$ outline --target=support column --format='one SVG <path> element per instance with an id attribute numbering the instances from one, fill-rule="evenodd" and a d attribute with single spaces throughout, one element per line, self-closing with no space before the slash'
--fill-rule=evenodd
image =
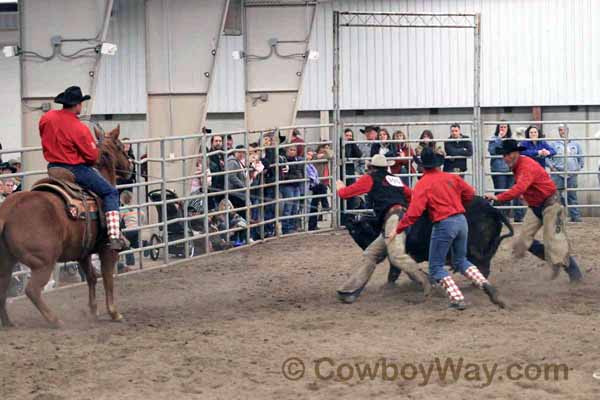
<path id="1" fill-rule="evenodd" d="M 148 0 L 146 4 L 148 101 L 148 128 L 150 137 L 163 137 L 188 135 L 200 132 L 206 121 L 210 90 L 213 82 L 214 68 L 220 37 L 223 30 L 229 0 Z M 167 155 L 181 156 L 182 151 L 180 143 L 168 143 L 165 148 Z M 182 170 L 180 163 L 167 164 L 167 176 L 180 175 Z M 197 153 L 200 145 L 198 140 L 197 145 L 190 146 L 188 141 L 185 149 L 186 155 Z M 149 165 L 149 175 L 159 176 L 158 166 Z M 149 146 L 149 154 L 158 154 L 158 144 Z M 195 166 L 195 162 L 188 161 L 185 169 L 191 173 Z M 176 190 L 182 194 L 187 190 L 183 182 Z"/>
<path id="2" fill-rule="evenodd" d="M 541 106 L 535 106 L 533 107 L 532 108 L 532 120 L 535 121 L 543 121 L 542 108 Z M 540 129 L 542 128 L 541 124 L 537 124 L 538 129 Z"/>
<path id="3" fill-rule="evenodd" d="M 271 2 L 249 0 L 245 1 L 245 16 L 244 20 L 246 84 L 245 119 L 247 129 L 252 130 L 266 129 L 281 126 L 289 126 L 294 124 L 300 99 L 301 87 L 306 64 L 309 41 L 316 14 L 316 2 Z"/>

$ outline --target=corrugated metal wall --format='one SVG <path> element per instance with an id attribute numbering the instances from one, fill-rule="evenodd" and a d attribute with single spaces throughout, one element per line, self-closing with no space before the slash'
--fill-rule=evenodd
<path id="1" fill-rule="evenodd" d="M 233 60 L 232 55 L 234 51 L 243 51 L 243 36 L 222 36 L 219 42 L 219 48 L 216 61 L 214 75 L 214 79 L 209 102 L 208 112 L 216 113 L 233 112 L 244 112 L 244 103 L 245 99 L 244 84 L 244 64 L 243 60 Z"/>
<path id="2" fill-rule="evenodd" d="M 94 105 L 94 114 L 145 114 L 147 109 L 146 90 L 145 35 L 145 25 L 144 0 L 115 0 L 107 41 L 118 44 L 118 53 L 114 56 L 103 56 L 96 91 L 96 99 Z"/>
<path id="3" fill-rule="evenodd" d="M 318 49 L 321 55 L 319 60 L 310 64 L 305 77 L 304 95 L 301 110 L 331 109 L 332 105 L 331 97 L 332 67 L 330 61 L 333 55 L 331 22 L 333 9 L 348 10 L 409 12 L 482 12 L 482 106 L 529 106 L 533 105 L 598 104 L 600 81 L 598 74 L 600 67 L 600 53 L 594 50 L 594 39 L 600 35 L 600 25 L 595 22 L 595 16 L 600 14 L 600 2 L 592 0 L 397 0 L 340 0 L 321 4 L 312 48 Z M 429 29 L 343 28 L 341 37 L 342 55 L 342 108 L 347 109 L 375 109 L 453 107 L 468 107 L 472 105 L 472 79 L 473 45 L 472 32 L 467 30 Z"/>
<path id="4" fill-rule="evenodd" d="M 20 65 L 18 57 L 6 58 L 0 54 L 0 83 L 2 90 L 0 97 L 0 111 L 1 135 L 0 142 L 4 149 L 20 147 L 22 143 L 21 132 L 21 109 L 20 86 Z M 8 31 L 0 30 L 0 46 L 17 44 L 18 35 L 16 31 Z"/>
<path id="5" fill-rule="evenodd" d="M 600 24 L 595 24 L 595 16 L 600 14 L 600 0 L 337 0 L 320 4 L 310 47 L 320 52 L 320 60 L 308 62 L 300 110 L 323 110 L 332 108 L 332 9 L 410 12 L 482 12 L 482 107 L 600 104 L 600 53 L 595 48 L 595 38 L 600 37 Z M 472 34 L 469 30 L 344 28 L 342 38 L 342 108 L 347 109 L 384 109 L 450 107 L 468 107 L 472 105 Z M 145 26 L 143 0 L 117 0 L 118 11 L 111 25 L 111 39 L 118 43 L 120 51 L 116 57 L 105 59 L 99 80 L 96 107 L 98 113 L 144 113 L 146 109 Z M 225 36 L 222 41 L 216 67 L 214 90 L 209 107 L 209 112 L 241 112 L 244 108 L 243 62 L 231 58 L 231 51 L 242 49 L 242 36 Z M 193 91 L 198 89 L 185 84 L 176 90 Z"/>

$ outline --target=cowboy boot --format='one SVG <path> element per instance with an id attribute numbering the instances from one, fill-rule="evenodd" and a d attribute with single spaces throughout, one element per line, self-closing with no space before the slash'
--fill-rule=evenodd
<path id="1" fill-rule="evenodd" d="M 388 272 L 387 281 L 388 283 L 392 283 L 396 282 L 400 275 L 402 271 L 402 270 L 392 265 L 391 264 Z"/>
<path id="2" fill-rule="evenodd" d="M 581 271 L 576 261 L 573 256 L 569 256 L 569 264 L 565 269 L 569 277 L 571 283 L 577 283 L 582 281 L 583 280 L 583 276 Z"/>

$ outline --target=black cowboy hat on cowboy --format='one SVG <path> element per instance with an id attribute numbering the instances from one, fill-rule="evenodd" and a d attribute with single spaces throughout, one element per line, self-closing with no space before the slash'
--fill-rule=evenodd
<path id="1" fill-rule="evenodd" d="M 91 95 L 83 95 L 81 88 L 77 86 L 71 86 L 63 92 L 59 94 L 55 97 L 54 102 L 60 104 L 64 105 L 66 107 L 71 107 L 81 103 L 84 101 L 91 99 Z"/>
<path id="2" fill-rule="evenodd" d="M 502 145 L 497 151 L 498 154 L 503 155 L 509 154 L 513 152 L 519 152 L 524 151 L 527 149 L 524 147 L 519 145 L 517 141 L 513 139 L 507 139 L 502 141 Z"/>
<path id="3" fill-rule="evenodd" d="M 360 129 L 360 132 L 364 134 L 365 134 L 368 132 L 373 130 L 379 133 L 380 129 L 380 127 L 379 126 L 369 125 L 364 128 L 366 129 Z"/>
<path id="4" fill-rule="evenodd" d="M 439 167 L 443 165 L 445 159 L 444 155 L 437 153 L 434 149 L 430 147 L 425 147 L 420 155 L 422 167 L 426 169 L 431 169 Z"/>

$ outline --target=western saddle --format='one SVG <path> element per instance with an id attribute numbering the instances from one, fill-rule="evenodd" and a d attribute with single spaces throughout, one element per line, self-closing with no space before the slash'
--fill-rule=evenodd
<path id="1" fill-rule="evenodd" d="M 105 232 L 106 226 L 106 220 L 102 208 L 101 200 L 98 195 L 81 187 L 75 183 L 75 177 L 72 172 L 67 169 L 58 167 L 48 168 L 48 178 L 41 179 L 32 186 L 31 191 L 39 191 L 53 193 L 63 200 L 68 217 L 74 220 L 80 220 L 85 221 L 85 227 L 83 242 L 83 247 L 87 252 L 92 250 L 95 244 L 92 241 L 91 229 L 93 220 L 99 225 L 99 233 Z"/>

